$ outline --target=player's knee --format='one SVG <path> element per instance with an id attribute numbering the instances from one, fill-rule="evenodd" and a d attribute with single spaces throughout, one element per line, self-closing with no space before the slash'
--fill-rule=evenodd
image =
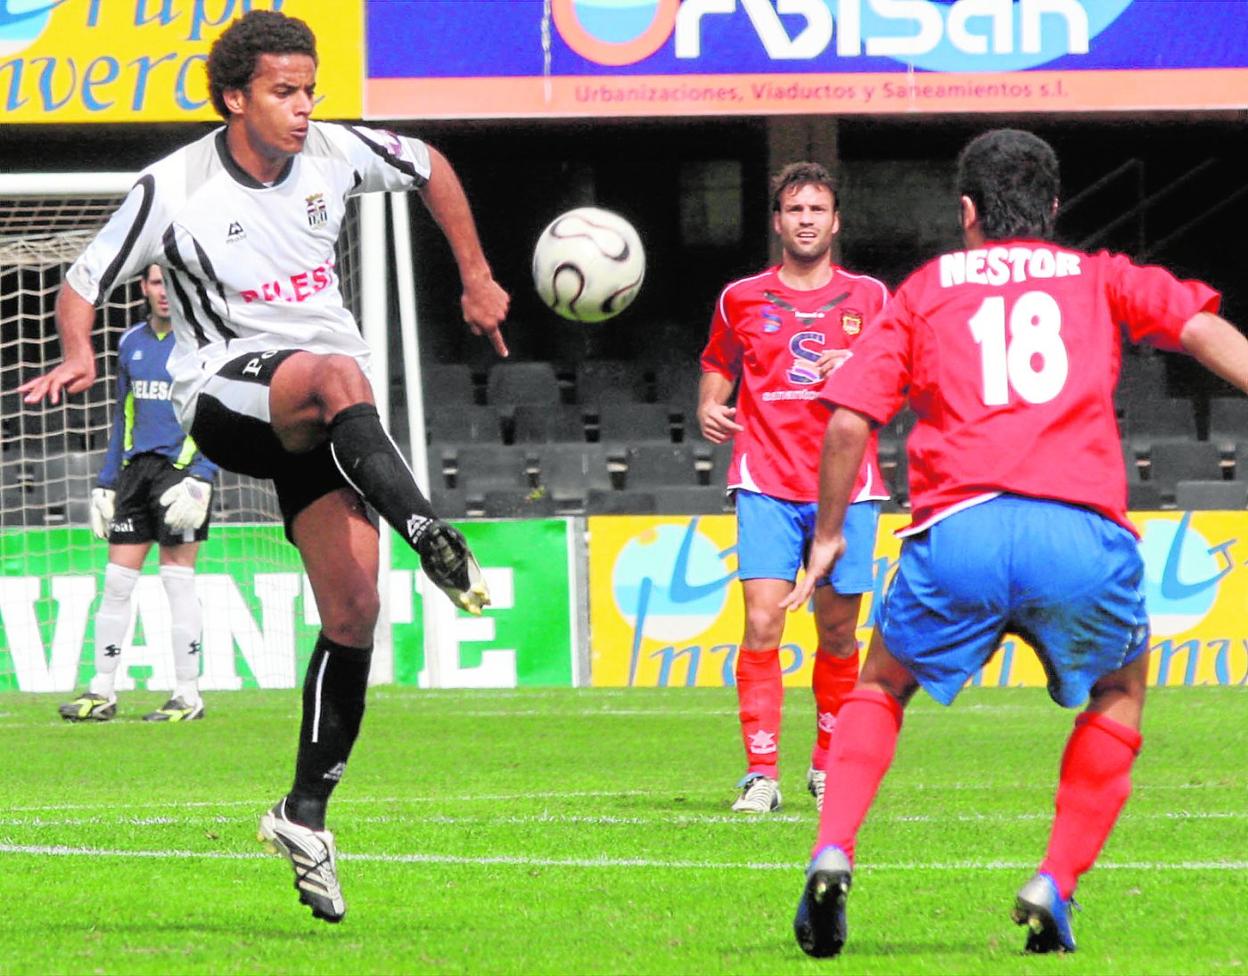
<path id="1" fill-rule="evenodd" d="M 324 407 L 325 421 L 329 420 L 338 412 L 355 403 L 372 402 L 372 387 L 356 360 L 349 356 L 332 354 L 321 357 L 315 373 L 315 384 L 317 397 Z"/>
<path id="2" fill-rule="evenodd" d="M 141 574 L 139 570 L 121 566 L 115 563 L 108 563 L 105 570 L 103 599 L 112 602 L 128 602 Z"/>
<path id="3" fill-rule="evenodd" d="M 782 634 L 784 621 L 783 610 L 765 607 L 749 607 L 746 611 L 746 646 L 757 649 L 776 646 Z"/>
<path id="4" fill-rule="evenodd" d="M 332 641 L 350 646 L 366 646 L 371 644 L 380 609 L 379 595 L 375 587 L 358 586 L 340 589 L 326 607 L 321 608 L 322 629 Z"/>
<path id="5" fill-rule="evenodd" d="M 852 656 L 858 651 L 858 644 L 855 628 L 851 626 L 838 625 L 829 627 L 818 627 L 819 650 L 839 658 L 847 658 Z"/>

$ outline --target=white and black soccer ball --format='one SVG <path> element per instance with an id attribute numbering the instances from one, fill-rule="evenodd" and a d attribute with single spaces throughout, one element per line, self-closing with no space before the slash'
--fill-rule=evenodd
<path id="1" fill-rule="evenodd" d="M 546 227 L 537 241 L 533 257 L 533 277 L 536 290 L 547 306 L 566 319 L 593 324 L 610 319 L 628 307 L 637 295 L 645 274 L 645 254 L 639 235 L 628 221 L 614 212 L 592 207 L 582 207 L 561 214 Z"/>

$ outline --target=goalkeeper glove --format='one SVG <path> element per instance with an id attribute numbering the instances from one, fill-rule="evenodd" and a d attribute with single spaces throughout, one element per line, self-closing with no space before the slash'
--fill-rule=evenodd
<path id="1" fill-rule="evenodd" d="M 115 490 L 101 487 L 97 487 L 92 490 L 89 514 L 90 527 L 96 537 L 103 540 L 107 540 L 109 533 L 109 526 L 114 514 L 115 506 Z"/>
<path id="2" fill-rule="evenodd" d="M 188 476 L 164 492 L 160 497 L 160 503 L 168 507 L 165 516 L 165 523 L 176 531 L 197 530 L 206 520 L 210 502 L 212 488 L 210 484 L 197 478 Z"/>

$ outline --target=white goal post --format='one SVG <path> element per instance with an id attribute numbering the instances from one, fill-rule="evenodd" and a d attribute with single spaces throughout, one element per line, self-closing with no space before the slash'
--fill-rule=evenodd
<path id="1" fill-rule="evenodd" d="M 100 310 L 96 333 L 103 335 L 100 378 L 85 398 L 64 398 L 58 407 L 25 405 L 14 389 L 59 360 L 51 307 L 65 270 L 129 191 L 139 174 L 125 172 L 0 174 L 0 422 L 0 545 L 5 577 L 16 574 L 23 561 L 31 566 L 105 564 L 105 544 L 82 532 L 59 533 L 85 551 L 65 554 L 61 562 L 42 563 L 24 548 L 27 539 L 50 528 L 74 529 L 86 525 L 86 504 L 106 446 L 113 408 L 116 338 L 147 311 L 135 282 L 121 283 Z M 396 280 L 410 460 L 420 486 L 429 488 L 407 195 L 370 194 L 360 197 L 339 244 L 339 275 L 346 298 L 371 349 L 373 385 L 383 424 L 390 427 L 388 336 L 392 327 L 388 281 Z M 81 593 L 69 622 L 64 582 L 44 580 L 39 597 L 31 597 L 29 581 L 0 588 L 0 612 L 10 646 L 18 635 L 27 642 L 27 665 L 38 678 L 28 690 L 67 690 L 90 663 L 91 651 L 80 648 L 86 625 L 76 619 L 87 613 Z M 280 519 L 270 485 L 221 473 L 213 529 L 228 520 L 273 529 Z M 393 681 L 394 666 L 389 607 L 390 532 L 383 524 L 380 589 L 382 605 L 373 658 L 372 683 Z M 286 647 L 294 641 L 262 634 L 249 657 L 245 640 L 234 634 L 239 670 L 249 670 L 258 683 L 284 683 L 284 671 L 260 660 L 267 640 Z M 426 654 L 427 684 L 438 687 L 437 654 Z M 437 615 L 426 615 L 425 647 L 436 646 L 436 636 L 427 629 Z M 275 547 L 273 559 L 288 568 L 293 550 L 280 555 Z M 22 687 L 10 676 L 0 673 L 0 687 Z M 161 670 L 153 665 L 153 681 L 160 683 Z M 278 597 L 253 594 L 254 601 Z"/>

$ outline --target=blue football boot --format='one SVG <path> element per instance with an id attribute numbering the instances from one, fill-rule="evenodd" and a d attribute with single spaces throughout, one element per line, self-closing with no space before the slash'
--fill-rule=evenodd
<path id="1" fill-rule="evenodd" d="M 846 901 L 852 882 L 852 868 L 846 854 L 838 847 L 828 846 L 820 850 L 807 869 L 805 886 L 797 910 L 794 922 L 794 933 L 800 947 L 809 955 L 816 957 L 832 957 L 839 954 L 847 939 Z"/>
<path id="2" fill-rule="evenodd" d="M 1074 952 L 1076 947 L 1070 919 L 1071 908 L 1075 906 L 1074 898 L 1067 900 L 1062 898 L 1052 877 L 1046 873 L 1038 873 L 1019 890 L 1012 913 L 1015 924 L 1028 926 L 1028 933 L 1025 951 L 1031 953 Z"/>

